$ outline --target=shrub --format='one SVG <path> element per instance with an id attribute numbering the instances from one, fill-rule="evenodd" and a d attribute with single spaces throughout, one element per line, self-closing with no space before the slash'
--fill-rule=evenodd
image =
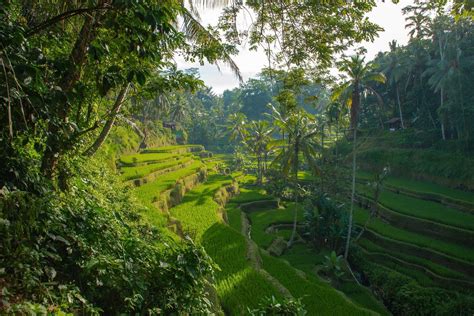
<path id="1" fill-rule="evenodd" d="M 212 275 L 213 267 L 203 249 L 189 241 L 179 244 L 161 235 L 158 229 L 143 224 L 138 215 L 139 208 L 115 176 L 97 164 L 83 161 L 76 171 L 80 176 L 71 179 L 70 191 L 66 194 L 58 192 L 36 195 L 20 191 L 8 192 L 4 191 L 0 198 L 0 266 L 2 285 L 3 304 L 1 312 L 9 313 L 47 310 L 57 312 L 62 311 L 77 314 L 91 314 L 101 312 L 106 314 L 185 313 L 209 313 L 210 307 L 206 297 L 205 286 Z"/>
<path id="2" fill-rule="evenodd" d="M 302 316 L 308 314 L 303 305 L 300 299 L 295 300 L 293 299 L 286 299 L 282 301 L 277 300 L 274 296 L 265 298 L 258 308 L 253 310 L 249 309 L 249 315 L 254 316 L 274 315 L 275 316 Z"/>

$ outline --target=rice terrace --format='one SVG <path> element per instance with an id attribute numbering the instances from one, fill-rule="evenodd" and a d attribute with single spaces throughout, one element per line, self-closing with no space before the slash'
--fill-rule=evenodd
<path id="1" fill-rule="evenodd" d="M 474 315 L 474 7 L 470 1 L 430 1 L 420 0 L 376 1 L 78 0 L 0 0 L 0 315 Z"/>

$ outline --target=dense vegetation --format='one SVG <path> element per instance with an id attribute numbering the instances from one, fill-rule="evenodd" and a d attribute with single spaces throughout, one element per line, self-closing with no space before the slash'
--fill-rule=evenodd
<path id="1" fill-rule="evenodd" d="M 411 39 L 405 46 L 392 42 L 389 49 L 368 62 L 361 47 L 351 57 L 344 54 L 363 40 L 372 40 L 381 29 L 363 16 L 375 6 L 375 1 L 247 1 L 243 2 L 162 0 L 136 1 L 107 0 L 49 1 L 0 0 L 0 314 L 63 315 L 103 314 L 226 315 L 472 315 L 474 311 L 474 124 L 474 26 L 471 7 L 467 1 L 416 1 L 403 9 Z M 179 70 L 174 61 L 178 55 L 190 62 L 225 63 L 240 81 L 240 86 L 217 96 L 200 78 L 197 69 Z M 268 53 L 268 67 L 245 82 L 232 58 L 243 41 Z M 218 25 L 206 27 L 199 21 L 198 10 L 216 6 L 223 7 Z M 238 21 L 245 12 L 252 12 L 253 24 L 243 30 Z M 329 75 L 335 66 L 341 77 Z"/>

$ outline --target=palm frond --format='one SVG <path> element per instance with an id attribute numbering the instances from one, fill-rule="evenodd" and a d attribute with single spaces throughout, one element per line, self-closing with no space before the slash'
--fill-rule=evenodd
<path id="1" fill-rule="evenodd" d="M 197 43 L 202 44 L 206 46 L 222 46 L 221 40 L 217 38 L 197 20 L 189 10 L 184 8 L 182 13 L 183 19 L 183 30 L 187 38 Z M 220 59 L 230 68 L 234 75 L 238 78 L 240 82 L 243 82 L 243 78 L 237 65 L 230 55 L 226 51 L 225 49 L 222 49 Z"/>

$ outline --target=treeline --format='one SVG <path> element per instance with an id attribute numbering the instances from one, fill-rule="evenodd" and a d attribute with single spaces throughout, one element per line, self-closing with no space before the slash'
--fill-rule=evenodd
<path id="1" fill-rule="evenodd" d="M 400 119 L 400 127 L 405 128 L 412 128 L 429 133 L 437 139 L 458 141 L 462 148 L 472 150 L 473 146 L 472 136 L 474 131 L 474 88 L 473 84 L 474 62 L 474 24 L 471 18 L 455 18 L 428 2 L 404 8 L 407 18 L 407 25 L 411 39 L 406 46 L 400 46 L 395 42 L 390 43 L 390 51 L 378 54 L 374 61 L 377 70 L 384 73 L 387 78 L 386 84 L 379 84 L 373 88 L 383 97 L 385 107 L 381 109 L 373 107 L 367 107 L 367 118 L 377 116 L 381 110 L 384 120 L 395 117 Z"/>

